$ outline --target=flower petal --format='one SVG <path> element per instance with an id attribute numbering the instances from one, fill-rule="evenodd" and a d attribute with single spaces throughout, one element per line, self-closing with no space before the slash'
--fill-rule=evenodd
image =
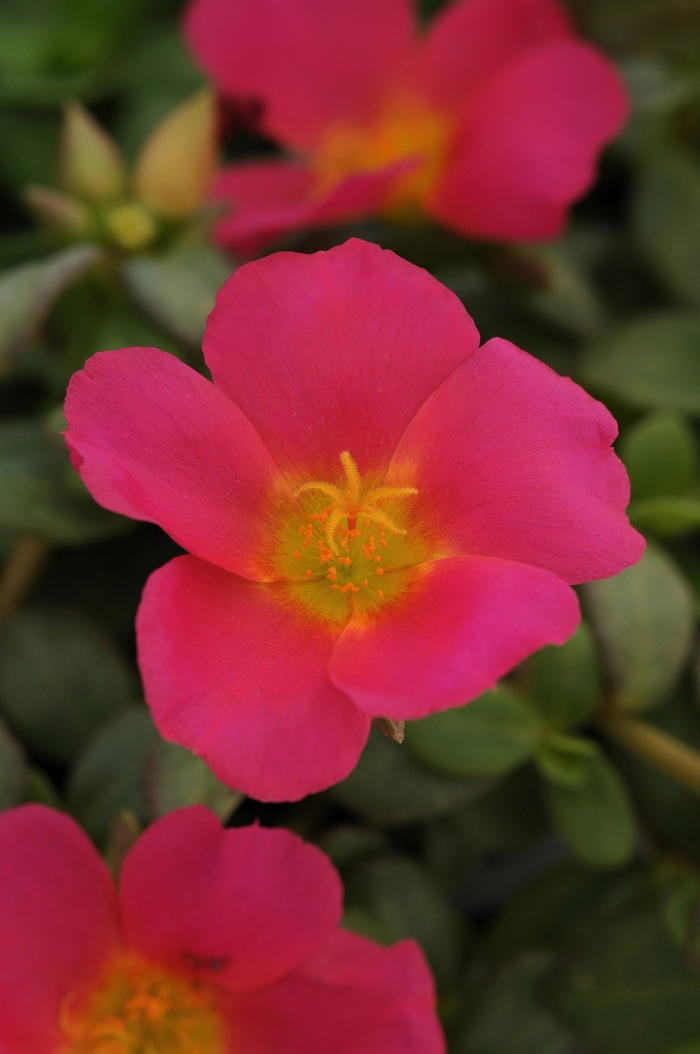
<path id="1" fill-rule="evenodd" d="M 307 1054 L 311 1051 L 335 1054 L 443 1054 L 446 1045 L 435 1012 L 434 984 L 421 952 L 413 941 L 405 940 L 385 949 L 357 935 L 340 931 L 322 949 L 274 985 L 237 1001 L 233 1013 L 236 1024 L 238 1054 Z"/>
<path id="2" fill-rule="evenodd" d="M 336 478 L 340 472 L 339 454 L 348 449 L 363 473 L 385 471 L 401 435 L 423 402 L 455 367 L 478 348 L 478 333 L 458 298 L 426 272 L 375 245 L 354 239 L 331 250 L 311 255 L 280 253 L 240 267 L 219 293 L 204 338 L 204 353 L 217 385 L 233 399 L 257 429 L 280 468 L 303 480 Z"/>
<path id="3" fill-rule="evenodd" d="M 193 0 L 185 14 L 184 35 L 200 63 L 225 95 L 242 98 L 256 98 L 265 102 L 264 123 L 268 133 L 286 143 L 307 147 L 313 146 L 326 126 L 334 120 L 358 121 L 369 116 L 408 65 L 413 43 L 413 12 L 410 0 L 354 0 L 349 4 L 339 0 Z"/>
<path id="4" fill-rule="evenodd" d="M 424 575 L 415 589 L 373 623 L 351 623 L 338 640 L 329 664 L 330 679 L 368 713 L 397 720 L 412 719 L 468 702 L 484 692 L 520 661 L 546 644 L 563 644 L 574 631 L 580 617 L 576 594 L 551 572 L 509 561 L 469 556 L 439 560 L 420 569 Z"/>
<path id="5" fill-rule="evenodd" d="M 252 256 L 286 232 L 297 229 L 341 223 L 373 213 L 381 206 L 396 176 L 396 166 L 380 171 L 347 178 L 323 199 L 312 195 L 314 178 L 310 170 L 296 163 L 284 161 L 264 162 L 250 162 L 232 165 L 220 172 L 211 189 L 210 196 L 213 201 L 230 201 L 233 209 L 216 227 L 216 240 L 243 258 Z"/>
<path id="6" fill-rule="evenodd" d="M 602 147 L 620 131 L 627 113 L 627 100 L 622 81 L 611 62 L 592 46 L 578 41 L 560 41 L 534 49 L 487 85 L 465 122 L 453 161 L 428 204 L 431 214 L 443 223 L 471 236 L 508 240 L 555 238 L 565 225 L 568 206 L 588 189 L 595 177 L 597 159 Z"/>
<path id="7" fill-rule="evenodd" d="M 433 21 L 425 42 L 422 59 L 422 81 L 432 102 L 450 109 L 463 108 L 470 96 L 492 77 L 516 61 L 530 49 L 546 42 L 573 36 L 573 30 L 566 11 L 556 0 L 456 0 L 442 9 Z"/>
<path id="8" fill-rule="evenodd" d="M 495 338 L 482 347 L 437 390 L 416 416 L 397 449 L 386 483 L 394 485 L 409 479 L 419 492 L 415 509 L 431 520 L 434 530 L 449 551 L 504 558 L 547 568 L 571 584 L 612 576 L 638 560 L 645 546 L 642 537 L 630 527 L 624 511 L 630 496 L 626 471 L 610 446 L 617 433 L 616 423 L 604 406 L 571 381 L 503 339 Z"/>
<path id="9" fill-rule="evenodd" d="M 139 660 L 147 699 L 162 735 L 200 754 L 224 782 L 262 801 L 295 800 L 336 783 L 351 772 L 367 739 L 370 721 L 328 679 L 327 662 L 337 635 L 303 617 L 283 600 L 282 586 L 254 584 L 192 557 L 179 557 L 154 573 L 148 580 L 137 618 Z"/>
<path id="10" fill-rule="evenodd" d="M 287 830 L 253 826 L 224 830 L 216 816 L 202 806 L 175 811 L 151 826 L 127 855 L 120 878 L 121 905 L 127 944 L 148 958 L 189 969 L 231 991 L 249 991 L 278 979 L 325 942 L 334 931 L 342 911 L 342 888 L 338 875 L 326 855 Z"/>
<path id="11" fill-rule="evenodd" d="M 0 814 L 0 1031 L 0 1050 L 25 1054 L 51 1054 L 62 1041 L 58 1026 L 60 1003 L 67 994 L 90 984 L 111 952 L 119 945 L 116 896 L 107 868 L 88 839 L 73 820 L 41 805 L 26 805 Z"/>
<path id="12" fill-rule="evenodd" d="M 97 502 L 118 513 L 159 524 L 175 541 L 200 557 L 251 578 L 264 577 L 265 508 L 274 491 L 288 488 L 251 424 L 235 406 L 207 380 L 173 356 L 151 348 L 131 348 L 95 354 L 71 380 L 66 401 L 67 437 L 74 465 Z"/>

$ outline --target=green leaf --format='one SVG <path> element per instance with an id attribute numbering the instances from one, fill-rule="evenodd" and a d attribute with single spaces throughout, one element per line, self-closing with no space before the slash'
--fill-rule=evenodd
<path id="1" fill-rule="evenodd" d="M 700 526 L 700 499 L 685 497 L 661 497 L 632 502 L 628 509 L 628 513 L 631 524 L 640 531 L 654 534 L 660 538 L 675 538 L 696 531 Z"/>
<path id="2" fill-rule="evenodd" d="M 589 777 L 591 763 L 597 755 L 597 749 L 591 741 L 583 737 L 567 735 L 557 732 L 549 732 L 536 744 L 535 761 L 542 775 L 548 780 L 566 787 L 582 787 Z"/>
<path id="3" fill-rule="evenodd" d="M 497 690 L 487 692 L 466 706 L 434 714 L 422 720 L 406 724 L 406 743 L 419 760 L 445 774 L 457 777 L 492 775 L 506 772 L 531 757 L 542 726 L 542 721 L 534 711 L 511 691 L 500 686 Z"/>
<path id="4" fill-rule="evenodd" d="M 579 786 L 547 781 L 547 795 L 552 818 L 556 829 L 578 858 L 593 867 L 607 868 L 620 866 L 630 859 L 634 845 L 636 831 L 635 822 L 625 786 L 616 771 L 599 752 L 588 761 L 587 777 Z"/>
<path id="5" fill-rule="evenodd" d="M 650 544 L 640 562 L 612 578 L 587 584 L 582 589 L 585 608 L 600 644 L 617 706 L 630 711 L 641 711 L 654 706 L 670 694 L 689 655 L 694 627 L 694 600 L 686 580 L 666 554 Z"/>
<path id="6" fill-rule="evenodd" d="M 75 545 L 110 537 L 131 529 L 133 522 L 99 507 L 84 489 L 69 462 L 67 451 L 55 448 L 41 422 L 20 420 L 0 422 L 0 531 L 8 533 L 24 533 L 37 535 L 57 544 Z"/>
<path id="7" fill-rule="evenodd" d="M 678 298 L 694 306 L 700 306 L 700 167 L 687 156 L 669 153 L 657 158 L 654 163 L 642 170 L 633 213 L 635 232 L 640 245 L 649 263 Z"/>
<path id="8" fill-rule="evenodd" d="M 603 1054 L 660 1054 L 697 1039 L 700 1034 L 700 980 L 684 968 L 680 952 L 665 929 L 656 897 L 631 905 L 614 917 L 607 918 L 594 928 L 589 929 L 587 937 L 556 965 L 551 977 L 551 997 L 554 1005 L 587 1044 Z"/>
<path id="9" fill-rule="evenodd" d="M 527 951 L 501 968 L 486 990 L 480 990 L 467 1018 L 466 1025 L 456 1032 L 450 1044 L 451 1054 L 563 1054 L 571 1050 L 574 1038 L 569 1031 L 539 999 L 539 985 L 552 960 L 551 954 L 545 951 Z"/>
<path id="10" fill-rule="evenodd" d="M 700 314 L 688 311 L 662 311 L 623 325 L 613 330 L 584 354 L 581 364 L 581 373 L 584 383 L 618 397 L 632 406 L 669 408 L 695 415 L 700 415 Z"/>
<path id="11" fill-rule="evenodd" d="M 415 761 L 404 745 L 399 745 L 373 729 L 366 746 L 354 771 L 343 781 L 336 785 L 328 792 L 333 800 L 371 822 L 381 826 L 421 821 L 450 811 L 487 790 L 491 782 L 483 779 L 455 780 L 446 779 L 425 769 Z"/>
<path id="12" fill-rule="evenodd" d="M 112 823 L 121 810 L 130 809 L 141 823 L 145 824 L 148 817 L 143 791 L 144 769 L 148 752 L 157 736 L 146 707 L 138 706 L 125 710 L 99 729 L 78 757 L 69 775 L 67 790 L 67 805 L 72 814 L 98 844 L 104 846 L 109 836 Z"/>
<path id="13" fill-rule="evenodd" d="M 634 501 L 665 496 L 679 497 L 686 494 L 696 482 L 699 458 L 697 441 L 694 431 L 680 414 L 664 411 L 658 411 L 647 416 L 626 430 L 618 446 L 618 452 L 628 471 Z"/>
<path id="14" fill-rule="evenodd" d="M 0 720 L 0 810 L 8 809 L 19 804 L 25 799 L 29 785 L 29 772 L 22 748 L 3 722 Z"/>
<path id="15" fill-rule="evenodd" d="M 464 936 L 463 926 L 459 917 L 445 902 L 438 889 L 420 866 L 410 859 L 396 855 L 372 859 L 356 865 L 345 877 L 346 913 L 343 925 L 386 945 L 411 936 L 420 943 L 438 980 L 443 982 L 454 977 L 460 966 Z"/>
<path id="16" fill-rule="evenodd" d="M 566 729 L 581 723 L 596 709 L 600 695 L 600 674 L 592 635 L 587 625 L 582 622 L 574 635 L 562 646 L 551 645 L 540 650 L 527 663 L 529 698 L 543 717 L 555 728 Z"/>
<path id="17" fill-rule="evenodd" d="M 214 306 L 215 295 L 236 268 L 231 260 L 212 246 L 200 246 L 179 251 L 168 256 L 136 257 L 124 264 L 122 272 L 126 286 L 137 304 L 159 325 L 185 344 L 196 349 L 200 349 L 206 320 Z"/>
<path id="18" fill-rule="evenodd" d="M 556 864 L 521 887 L 505 906 L 488 935 L 486 949 L 488 956 L 500 958 L 533 947 L 555 948 L 572 941 L 588 931 L 594 921 L 615 910 L 635 893 L 639 882 L 639 874 L 637 870 L 595 871 L 579 863 L 567 860 Z"/>
<path id="19" fill-rule="evenodd" d="M 204 761 L 183 747 L 158 739 L 153 743 L 146 762 L 144 785 L 149 817 L 154 820 L 175 809 L 198 804 L 205 805 L 223 820 L 227 820 L 244 799 L 243 794 L 230 789 L 218 780 Z"/>
<path id="20" fill-rule="evenodd" d="M 36 330 L 41 324 L 61 294 L 101 258 L 103 252 L 98 246 L 82 245 L 69 248 L 50 256 L 42 262 L 25 264 L 0 274 L 0 372 L 7 372 L 15 356 L 22 351 Z"/>
<path id="21" fill-rule="evenodd" d="M 66 763 L 81 749 L 93 731 L 107 718 L 128 704 L 132 695 L 132 679 L 123 657 L 108 636 L 89 619 L 68 609 L 24 611 L 10 620 L 0 637 L 0 709 L 12 727 L 37 757 L 56 764 Z"/>
<path id="22" fill-rule="evenodd" d="M 375 828 L 348 823 L 339 823 L 325 829 L 316 842 L 337 868 L 344 869 L 368 857 L 387 853 L 390 847 L 388 839 L 383 832 Z"/>

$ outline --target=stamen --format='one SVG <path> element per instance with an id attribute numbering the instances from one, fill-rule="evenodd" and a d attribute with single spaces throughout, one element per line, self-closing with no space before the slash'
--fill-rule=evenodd
<path id="1" fill-rule="evenodd" d="M 411 487 L 381 487 L 374 490 L 365 495 L 363 499 L 363 504 L 370 504 L 375 501 L 390 498 L 415 495 L 418 493 L 418 489 Z"/>
<path id="2" fill-rule="evenodd" d="M 299 487 L 294 493 L 295 498 L 305 492 L 312 490 L 319 490 L 334 499 L 339 505 L 344 506 L 346 502 L 345 497 L 338 487 L 323 481 L 313 481 Z"/>

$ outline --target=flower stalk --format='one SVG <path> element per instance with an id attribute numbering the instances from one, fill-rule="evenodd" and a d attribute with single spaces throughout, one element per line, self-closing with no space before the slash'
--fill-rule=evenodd
<path id="1" fill-rule="evenodd" d="M 613 739 L 691 792 L 700 795 L 700 753 L 682 741 L 650 723 L 631 716 L 613 707 L 608 707 L 599 714 L 597 721 L 604 732 Z"/>

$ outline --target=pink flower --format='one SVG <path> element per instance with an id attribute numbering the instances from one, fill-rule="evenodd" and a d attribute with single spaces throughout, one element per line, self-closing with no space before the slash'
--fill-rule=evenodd
<path id="1" fill-rule="evenodd" d="M 175 358 L 155 349 L 135 348 L 97 354 L 71 381 L 66 406 L 73 461 L 96 500 L 119 513 L 157 523 L 193 555 L 178 557 L 150 576 L 137 619 L 139 658 L 148 703 L 161 733 L 204 757 L 222 780 L 261 800 L 295 799 L 328 786 L 350 773 L 366 740 L 372 714 L 403 720 L 461 704 L 479 695 L 523 658 L 547 643 L 564 643 L 580 619 L 576 596 L 568 584 L 613 575 L 639 558 L 644 543 L 623 515 L 630 493 L 625 470 L 609 446 L 617 429 L 608 411 L 572 382 L 502 339 L 479 348 L 478 333 L 459 300 L 426 272 L 373 245 L 355 240 L 316 256 L 281 253 L 241 267 L 221 290 L 207 326 L 203 347 L 214 385 Z"/>
<path id="2" fill-rule="evenodd" d="M 427 33 L 418 33 L 412 0 L 191 0 L 184 22 L 184 33 L 197 59 L 225 96 L 263 101 L 263 129 L 291 152 L 291 159 L 237 164 L 221 171 L 212 195 L 235 206 L 217 230 L 220 241 L 247 255 L 292 228 L 332 223 L 378 212 L 398 219 L 424 213 L 464 236 L 500 240 L 552 239 L 564 229 L 568 206 L 592 185 L 599 150 L 619 133 L 627 113 L 626 94 L 614 66 L 596 48 L 578 38 L 559 0 L 455 0 L 434 19 Z"/>
<path id="3" fill-rule="evenodd" d="M 435 1015 L 432 979 L 419 947 L 408 939 L 388 949 L 338 928 L 342 895 L 340 879 L 325 855 L 286 830 L 252 827 L 224 830 L 208 809 L 197 807 L 172 813 L 149 828 L 126 857 L 117 891 L 96 849 L 73 820 L 44 806 L 29 805 L 0 814 L 0 1050 L 5 1054 L 114 1054 L 149 1050 L 182 1054 L 444 1054 L 444 1041 Z"/>

